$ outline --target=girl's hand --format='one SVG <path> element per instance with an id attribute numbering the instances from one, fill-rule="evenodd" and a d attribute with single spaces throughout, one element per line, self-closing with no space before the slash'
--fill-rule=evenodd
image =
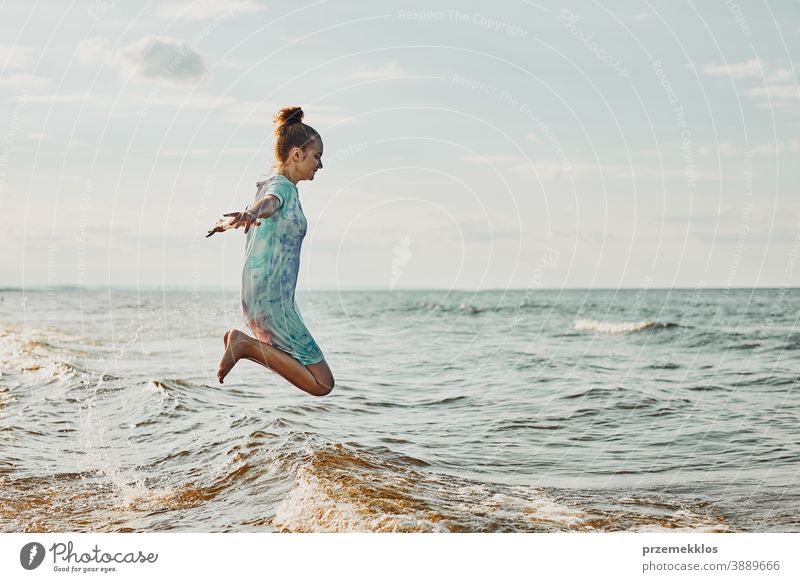
<path id="1" fill-rule="evenodd" d="M 243 212 L 239 212 L 227 213 L 222 216 L 231 218 L 220 219 L 217 223 L 214 228 L 208 231 L 206 238 L 211 236 L 216 233 L 231 229 L 235 229 L 244 226 L 246 234 L 248 232 L 250 227 L 254 225 L 259 226 L 261 224 L 256 217 L 250 212 L 245 211 Z"/>

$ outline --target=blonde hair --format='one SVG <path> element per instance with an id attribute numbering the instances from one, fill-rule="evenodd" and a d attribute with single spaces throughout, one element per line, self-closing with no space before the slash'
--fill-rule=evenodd
<path id="1" fill-rule="evenodd" d="M 280 163 L 286 162 L 293 147 L 299 147 L 304 151 L 314 139 L 320 139 L 319 133 L 311 127 L 302 122 L 304 113 L 300 107 L 286 107 L 281 109 L 273 119 L 275 124 L 274 133 L 276 138 L 274 148 L 275 158 Z"/>

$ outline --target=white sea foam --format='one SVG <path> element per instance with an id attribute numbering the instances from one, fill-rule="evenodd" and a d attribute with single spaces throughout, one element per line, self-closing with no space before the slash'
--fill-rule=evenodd
<path id="1" fill-rule="evenodd" d="M 685 532 L 708 533 L 721 533 L 734 531 L 728 525 L 708 517 L 703 516 L 686 509 L 679 509 L 662 519 L 663 524 L 649 524 L 639 525 L 628 529 L 629 532 Z"/>
<path id="2" fill-rule="evenodd" d="M 388 473 L 381 476 L 381 481 L 395 494 L 386 500 L 362 480 L 370 480 L 369 475 L 360 475 L 346 485 L 337 479 L 330 479 L 325 475 L 319 475 L 312 466 L 302 466 L 296 471 L 293 488 L 277 507 L 273 525 L 278 528 L 298 532 L 374 532 L 378 531 L 429 532 L 448 532 L 452 526 L 479 531 L 503 522 L 520 529 L 551 527 L 555 529 L 579 528 L 587 515 L 585 511 L 562 504 L 540 489 L 526 486 L 511 487 L 454 481 L 449 477 L 427 475 L 414 477 L 414 493 L 405 501 L 401 492 L 408 484 L 405 479 Z M 430 505 L 428 510 L 420 508 L 412 499 L 426 498 Z"/>
<path id="3" fill-rule="evenodd" d="M 277 507 L 274 523 L 276 527 L 296 532 L 387 532 L 408 531 L 428 532 L 447 531 L 436 523 L 409 515 L 381 512 L 370 506 L 370 499 L 353 496 L 347 499 L 343 490 L 334 483 L 326 483 L 327 480 L 317 477 L 309 467 L 301 467 L 296 473 L 294 486 L 290 492 Z"/>
<path id="4" fill-rule="evenodd" d="M 579 319 L 574 322 L 574 329 L 581 331 L 593 331 L 610 334 L 627 333 L 637 332 L 649 329 L 670 327 L 674 324 L 656 322 L 651 320 L 645 320 L 637 322 L 624 322 L 620 323 L 612 322 L 604 322 L 588 319 Z"/>
<path id="5" fill-rule="evenodd" d="M 490 515 L 500 519 L 504 516 L 514 519 L 521 518 L 523 522 L 530 526 L 540 526 L 548 524 L 561 528 L 578 525 L 587 516 L 584 511 L 559 503 L 542 490 L 528 486 L 512 486 L 505 492 L 496 492 L 484 485 L 474 485 L 460 488 L 457 493 L 463 500 L 460 509 L 467 515 L 471 514 L 485 518 Z"/>

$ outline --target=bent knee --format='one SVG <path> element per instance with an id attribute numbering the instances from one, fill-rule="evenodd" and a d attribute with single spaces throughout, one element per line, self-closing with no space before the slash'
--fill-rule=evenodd
<path id="1" fill-rule="evenodd" d="M 314 396 L 325 396 L 329 395 L 332 391 L 335 384 L 332 378 L 329 382 L 322 382 L 317 380 L 315 388 L 313 392 Z"/>

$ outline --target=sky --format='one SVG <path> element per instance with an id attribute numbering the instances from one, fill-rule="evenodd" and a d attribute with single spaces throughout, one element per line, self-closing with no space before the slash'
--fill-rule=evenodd
<path id="1" fill-rule="evenodd" d="M 243 209 L 255 197 L 256 183 L 272 171 L 272 117 L 281 107 L 298 104 L 324 141 L 323 170 L 297 186 L 309 226 L 304 245 L 298 289 L 482 289 L 592 287 L 784 287 L 800 285 L 800 89 L 794 63 L 800 55 L 800 5 L 795 1 L 630 1 L 386 2 L 219 0 L 140 2 L 96 0 L 52 3 L 3 2 L 0 31 L 0 208 L 6 224 L 0 231 L 0 287 L 123 286 L 239 287 L 244 249 L 242 230 L 203 238 L 222 213 Z"/>

